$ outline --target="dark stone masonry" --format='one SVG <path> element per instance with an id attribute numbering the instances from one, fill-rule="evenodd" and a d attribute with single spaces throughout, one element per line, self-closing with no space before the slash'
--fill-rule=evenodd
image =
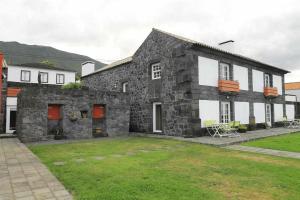
<path id="1" fill-rule="evenodd" d="M 122 91 L 122 84 L 128 81 L 128 89 L 130 105 L 130 131 L 139 132 L 153 132 L 153 102 L 160 102 L 162 106 L 162 131 L 160 134 L 181 136 L 186 135 L 204 135 L 204 130 L 201 126 L 201 120 L 199 117 L 199 100 L 224 100 L 232 102 L 237 101 L 244 101 L 249 102 L 250 108 L 250 119 L 254 117 L 253 102 L 272 103 L 279 103 L 285 105 L 284 95 L 284 87 L 282 87 L 283 95 L 273 99 L 266 99 L 262 93 L 253 92 L 252 81 L 252 69 L 258 69 L 262 72 L 282 76 L 282 85 L 284 86 L 284 76 L 286 71 L 249 59 L 212 48 L 178 36 L 154 29 L 139 48 L 133 55 L 131 60 L 113 67 L 82 77 L 82 81 L 85 86 L 100 90 L 116 91 L 118 92 Z M 237 95 L 221 94 L 216 87 L 202 86 L 198 82 L 198 56 L 215 59 L 220 62 L 224 62 L 231 65 L 236 64 L 248 68 L 249 91 L 242 91 Z M 161 78 L 156 80 L 152 80 L 151 73 L 151 65 L 155 63 L 160 63 L 161 69 Z M 232 120 L 234 120 L 234 113 L 231 114 Z M 285 114 L 285 106 L 284 107 L 284 116 Z"/>
<path id="2" fill-rule="evenodd" d="M 129 128 L 129 106 L 128 95 L 124 93 L 99 91 L 91 90 L 87 88 L 83 89 L 75 89 L 69 90 L 51 86 L 34 86 L 23 88 L 18 97 L 17 133 L 22 142 L 31 142 L 52 139 L 54 136 L 52 131 L 54 127 L 60 127 L 63 131 L 63 135 L 68 139 L 92 138 L 97 127 L 103 133 L 111 136 L 128 134 Z M 61 118 L 57 120 L 50 120 L 48 114 L 48 105 L 59 105 L 61 109 L 60 112 Z M 93 105 L 102 105 L 105 109 L 105 116 L 100 119 L 93 119 Z"/>

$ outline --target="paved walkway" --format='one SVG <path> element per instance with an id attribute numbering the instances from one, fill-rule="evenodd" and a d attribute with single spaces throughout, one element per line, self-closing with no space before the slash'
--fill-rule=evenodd
<path id="1" fill-rule="evenodd" d="M 206 136 L 204 137 L 190 138 L 186 138 L 173 136 L 169 136 L 153 134 L 136 133 L 132 135 L 151 137 L 160 138 L 177 139 L 175 140 L 185 141 L 203 144 L 217 146 L 226 146 L 240 143 L 258 139 L 268 137 L 274 136 L 281 135 L 294 132 L 300 132 L 300 129 L 275 128 L 270 128 L 272 129 L 265 129 L 253 131 L 249 131 L 246 133 L 240 133 L 241 137 L 221 137 L 223 138 Z"/>
<path id="2" fill-rule="evenodd" d="M 269 155 L 282 157 L 293 158 L 300 159 L 300 153 L 294 152 L 284 151 L 268 149 L 260 148 L 256 147 L 252 147 L 237 145 L 232 145 L 225 147 L 227 149 L 251 152 L 263 154 Z"/>
<path id="3" fill-rule="evenodd" d="M 5 139 L 0 139 L 0 200 L 34 200 L 39 199 L 44 200 L 48 199 L 67 200 L 72 199 L 72 197 L 68 191 L 64 187 L 40 161 L 24 144 L 20 143 L 17 138 L 9 138 Z"/>

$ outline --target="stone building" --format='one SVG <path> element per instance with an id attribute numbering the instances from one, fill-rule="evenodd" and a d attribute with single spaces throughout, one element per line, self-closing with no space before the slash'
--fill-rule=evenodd
<path id="1" fill-rule="evenodd" d="M 59 130 L 66 139 L 92 138 L 97 133 L 103 136 L 106 135 L 111 136 L 128 134 L 129 128 L 129 103 L 127 94 L 118 92 L 107 92 L 91 90 L 87 88 L 79 89 L 61 89 L 60 87 L 47 85 L 39 86 L 28 86 L 22 89 L 18 96 L 17 108 L 18 112 L 17 119 L 17 134 L 22 142 L 28 142 L 52 139 Z"/>
<path id="2" fill-rule="evenodd" d="M 101 69 L 82 77 L 82 81 L 85 86 L 98 90 L 106 90 L 119 92 L 123 91 L 129 93 L 130 109 L 130 131 L 152 132 L 169 135 L 203 135 L 204 120 L 213 120 L 224 123 L 234 120 L 241 121 L 242 124 L 257 123 L 266 123 L 272 126 L 286 115 L 284 95 L 284 76 L 288 71 L 230 52 L 216 48 L 160 30 L 154 28 L 132 57 L 113 63 Z"/>

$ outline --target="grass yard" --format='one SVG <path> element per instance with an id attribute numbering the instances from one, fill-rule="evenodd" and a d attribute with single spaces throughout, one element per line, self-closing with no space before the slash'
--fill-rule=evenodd
<path id="1" fill-rule="evenodd" d="M 300 160 L 275 157 L 229 150 L 191 143 L 162 139 L 133 137 L 131 138 L 118 138 L 53 145 L 43 145 L 31 146 L 30 148 L 50 169 L 74 196 L 77 199 L 129 200 L 169 200 L 250 199 L 260 200 L 277 199 L 295 200 L 300 198 Z M 64 162 L 64 165 L 55 165 L 56 162 Z"/>
<path id="2" fill-rule="evenodd" d="M 243 144 L 243 145 L 248 146 L 258 147 L 272 149 L 286 151 L 296 152 L 300 152 L 300 133 L 293 133 L 291 134 L 283 135 L 279 136 L 271 137 L 254 141 L 248 142 Z"/>

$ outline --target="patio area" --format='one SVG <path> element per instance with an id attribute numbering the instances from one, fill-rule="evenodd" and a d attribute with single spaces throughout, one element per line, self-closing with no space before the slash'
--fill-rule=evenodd
<path id="1" fill-rule="evenodd" d="M 270 129 L 265 129 L 253 131 L 249 131 L 246 133 L 242 133 L 241 132 L 240 137 L 212 137 L 208 136 L 193 138 L 187 138 L 172 136 L 159 135 L 155 134 L 150 134 L 136 133 L 133 135 L 142 136 L 160 138 L 166 138 L 178 140 L 182 141 L 186 141 L 203 144 L 217 146 L 221 146 L 219 147 L 231 145 L 258 139 L 263 138 L 274 136 L 276 136 L 300 131 L 300 128 L 295 129 L 283 128 L 272 128 Z"/>

